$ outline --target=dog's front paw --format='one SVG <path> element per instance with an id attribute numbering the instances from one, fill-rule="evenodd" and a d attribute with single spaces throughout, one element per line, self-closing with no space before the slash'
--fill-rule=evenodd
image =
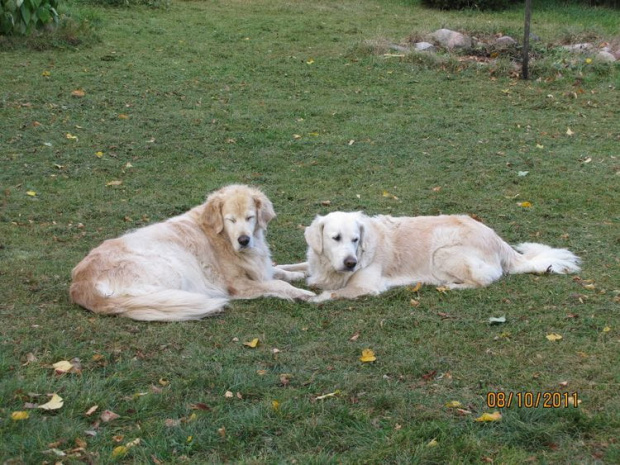
<path id="1" fill-rule="evenodd" d="M 304 272 L 289 272 L 290 281 L 294 281 L 303 280 L 307 277 L 307 274 Z"/>
<path id="2" fill-rule="evenodd" d="M 333 291 L 323 291 L 322 293 L 310 299 L 310 302 L 317 303 L 319 303 L 334 299 L 335 297 L 332 292 Z"/>
<path id="3" fill-rule="evenodd" d="M 313 292 L 301 289 L 297 289 L 299 290 L 299 294 L 295 296 L 295 299 L 303 301 L 312 301 L 316 296 Z"/>

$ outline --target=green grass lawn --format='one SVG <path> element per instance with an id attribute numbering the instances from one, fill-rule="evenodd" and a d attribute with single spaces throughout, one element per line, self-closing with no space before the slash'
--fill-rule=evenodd
<path id="1" fill-rule="evenodd" d="M 408 463 L 620 463 L 620 304 L 620 128 L 619 65 L 601 65 L 558 52 L 553 45 L 584 39 L 597 43 L 619 41 L 620 11 L 551 5 L 534 9 L 532 31 L 541 37 L 530 81 L 517 80 L 507 64 L 480 65 L 458 57 L 388 57 L 371 45 L 385 41 L 399 43 L 445 26 L 481 36 L 505 32 L 520 38 L 524 13 L 519 8 L 499 13 L 430 11 L 411 1 L 365 0 L 351 1 L 217 0 L 172 3 L 169 9 L 113 9 L 73 3 L 65 11 L 93 25 L 87 43 L 36 51 L 13 40 L 0 43 L 0 206 L 0 460 L 4 463 Z M 221 316 L 192 323 L 146 323 L 94 315 L 68 302 L 70 271 L 91 248 L 128 230 L 168 218 L 204 201 L 207 193 L 229 183 L 250 183 L 265 190 L 279 215 L 270 225 L 269 242 L 277 263 L 299 262 L 305 256 L 303 229 L 316 215 L 337 209 L 399 215 L 474 213 L 512 243 L 534 241 L 571 249 L 584 259 L 580 276 L 509 276 L 485 289 L 442 293 L 431 287 L 395 289 L 378 297 L 316 305 L 268 299 L 232 303 Z M 578 394 L 579 406 L 547 408 L 516 404 L 521 393 Z M 488 392 L 514 393 L 512 406 L 498 409 L 486 404 Z M 79 358 L 80 371 L 57 376 L 53 363 Z M 65 401 L 58 410 L 28 409 L 26 404 L 44 404 L 54 392 Z M 481 414 L 501 411 L 501 421 L 477 422 Z M 376 362 L 360 363 L 362 349 L 374 350 Z M 106 409 L 120 416 L 107 422 L 100 418 Z M 13 412 L 28 411 L 26 420 L 12 420 Z M 502 316 L 507 323 L 491 326 L 487 319 Z M 261 341 L 256 349 L 242 345 L 256 337 Z"/>

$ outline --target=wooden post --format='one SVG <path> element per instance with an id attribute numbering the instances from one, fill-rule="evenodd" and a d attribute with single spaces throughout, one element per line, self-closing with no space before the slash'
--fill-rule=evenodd
<path id="1" fill-rule="evenodd" d="M 522 79 L 529 80 L 529 47 L 530 33 L 531 11 L 531 0 L 525 0 L 525 17 L 524 34 L 523 47 L 522 70 Z"/>

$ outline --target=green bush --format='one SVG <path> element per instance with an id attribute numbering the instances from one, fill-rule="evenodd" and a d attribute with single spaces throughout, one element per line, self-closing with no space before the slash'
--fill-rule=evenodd
<path id="1" fill-rule="evenodd" d="M 457 10 L 468 9 L 491 10 L 499 10 L 504 9 L 511 5 L 519 3 L 525 3 L 521 0 L 422 0 L 423 5 L 432 8 L 443 10 Z"/>
<path id="2" fill-rule="evenodd" d="M 28 34 L 32 31 L 42 27 L 53 22 L 57 24 L 58 20 L 57 6 L 58 8 L 58 0 L 0 0 L 0 34 L 8 35 L 13 34 Z"/>

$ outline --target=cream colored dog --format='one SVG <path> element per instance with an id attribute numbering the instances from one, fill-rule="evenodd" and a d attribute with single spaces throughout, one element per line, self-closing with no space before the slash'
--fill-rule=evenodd
<path id="1" fill-rule="evenodd" d="M 96 313 L 122 315 L 136 320 L 159 321 L 174 321 L 198 319 L 218 312 L 231 299 L 251 299 L 264 296 L 305 300 L 315 295 L 311 292 L 296 288 L 286 282 L 304 278 L 305 274 L 296 270 L 295 266 L 273 267 L 265 235 L 267 225 L 275 216 L 272 204 L 261 191 L 242 185 L 231 185 L 212 193 L 205 203 L 177 217 L 133 231 L 119 238 L 108 240 L 90 252 L 73 270 L 70 296 L 74 302 Z"/>
<path id="2" fill-rule="evenodd" d="M 513 248 L 505 242 L 490 228 L 468 216 L 452 215 L 412 217 L 367 216 L 360 212 L 334 212 L 324 216 L 318 216 L 304 232 L 308 247 L 308 284 L 326 290 L 311 300 L 317 302 L 338 298 L 354 298 L 367 294 L 378 294 L 392 287 L 420 283 L 459 289 L 483 287 L 499 279 L 503 274 L 552 272 L 562 274 L 579 271 L 579 258 L 569 251 L 534 243 L 524 243 Z"/>

